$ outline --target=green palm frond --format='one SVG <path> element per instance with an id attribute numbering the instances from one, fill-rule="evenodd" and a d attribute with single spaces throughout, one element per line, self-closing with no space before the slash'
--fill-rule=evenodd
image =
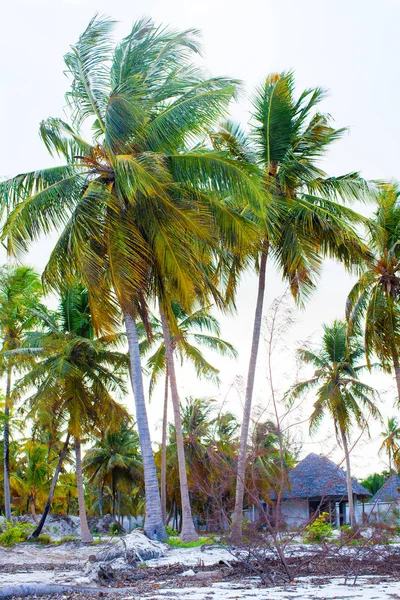
<path id="1" fill-rule="evenodd" d="M 114 22 L 108 19 L 95 16 L 81 35 L 76 45 L 71 47 L 71 51 L 63 57 L 71 79 L 71 91 L 67 93 L 67 99 L 74 112 L 74 121 L 78 127 L 88 118 L 94 118 L 100 129 L 104 134 L 106 128 L 104 123 L 110 86 L 108 66 L 112 59 L 113 46 L 111 40 L 110 35 Z"/>
<path id="2" fill-rule="evenodd" d="M 318 430 L 324 417 L 329 416 L 332 420 L 339 443 L 343 443 L 343 435 L 348 441 L 352 426 L 357 425 L 368 432 L 369 419 L 381 418 L 376 404 L 378 397 L 376 390 L 359 379 L 359 375 L 366 366 L 359 364 L 364 355 L 364 349 L 358 338 L 354 336 L 348 337 L 346 323 L 339 321 L 334 321 L 332 325 L 323 325 L 323 336 L 319 350 L 315 353 L 307 348 L 298 349 L 298 355 L 303 362 L 313 365 L 316 369 L 312 378 L 295 384 L 286 393 L 285 398 L 292 404 L 298 398 L 307 393 L 315 390 L 316 396 L 309 422 L 310 432 L 314 433 Z"/>
<path id="3" fill-rule="evenodd" d="M 294 109 L 293 102 L 294 80 L 292 72 L 279 75 L 271 75 L 267 77 L 265 85 L 257 90 L 253 100 L 255 125 L 253 133 L 260 157 L 267 166 L 281 162 L 284 158 L 290 147 L 293 131 L 293 123 Z"/>

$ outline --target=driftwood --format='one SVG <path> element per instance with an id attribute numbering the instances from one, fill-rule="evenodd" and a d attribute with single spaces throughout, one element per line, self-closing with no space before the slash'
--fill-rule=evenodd
<path id="1" fill-rule="evenodd" d="M 15 585 L 3 586 L 0 590 L 0 598 L 2 599 L 15 597 L 42 596 L 55 594 L 70 593 L 76 592 L 86 594 L 95 594 L 126 593 L 130 588 L 83 587 L 64 585 L 38 584 L 23 584 L 21 585 Z"/>

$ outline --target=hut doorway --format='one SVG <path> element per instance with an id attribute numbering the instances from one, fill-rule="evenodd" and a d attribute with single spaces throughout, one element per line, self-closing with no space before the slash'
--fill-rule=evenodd
<path id="1" fill-rule="evenodd" d="M 317 500 L 309 500 L 309 516 L 310 520 L 314 520 L 316 518 L 321 514 L 325 512 L 329 514 L 329 521 L 333 524 L 335 519 L 334 510 L 334 504 L 329 500 L 315 499 Z"/>

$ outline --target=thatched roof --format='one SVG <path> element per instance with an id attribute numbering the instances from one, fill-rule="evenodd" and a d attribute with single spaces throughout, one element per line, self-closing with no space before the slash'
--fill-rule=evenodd
<path id="1" fill-rule="evenodd" d="M 393 474 L 388 479 L 385 483 L 372 498 L 370 501 L 371 503 L 380 501 L 383 502 L 392 502 L 400 500 L 400 476 Z"/>
<path id="2" fill-rule="evenodd" d="M 345 472 L 328 458 L 312 453 L 311 453 L 296 465 L 296 466 L 289 474 L 289 485 L 283 497 L 284 499 L 307 498 L 317 498 L 334 497 L 337 499 L 347 499 L 347 493 L 346 476 Z M 367 497 L 372 494 L 353 478 L 353 493 L 360 497 Z"/>

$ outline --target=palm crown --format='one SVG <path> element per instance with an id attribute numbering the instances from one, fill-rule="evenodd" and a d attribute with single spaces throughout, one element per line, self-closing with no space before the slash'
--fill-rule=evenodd
<path id="1" fill-rule="evenodd" d="M 292 387 L 287 396 L 291 400 L 315 389 L 317 397 L 310 420 L 310 430 L 315 431 L 319 426 L 326 412 L 332 418 L 337 436 L 340 442 L 343 434 L 348 440 L 352 424 L 356 423 L 362 428 L 368 429 L 368 414 L 376 417 L 380 414 L 373 400 L 376 394 L 374 389 L 359 380 L 360 373 L 366 369 L 366 365 L 360 364 L 360 360 L 364 355 L 364 349 L 357 339 L 352 339 L 349 345 L 346 335 L 346 324 L 341 321 L 335 321 L 331 326 L 325 325 L 320 351 L 314 352 L 307 348 L 298 349 L 299 360 L 316 368 L 314 374 L 310 379 L 298 383 Z"/>
<path id="2" fill-rule="evenodd" d="M 20 379 L 17 385 L 18 393 L 22 395 L 33 385 L 37 390 L 25 401 L 25 406 L 30 408 L 32 414 L 41 415 L 43 422 L 47 422 L 49 414 L 60 423 L 67 422 L 69 431 L 73 436 L 80 437 L 93 431 L 93 426 L 102 427 L 117 425 L 127 412 L 113 398 L 114 393 L 124 394 L 126 390 L 124 378 L 128 365 L 127 355 L 118 352 L 117 347 L 121 340 L 118 335 L 94 338 L 87 298 L 87 291 L 78 284 L 66 290 L 61 302 L 59 313 L 54 315 L 43 315 L 46 325 L 45 331 L 32 334 L 30 338 L 31 344 L 38 347 L 40 359 L 31 368 L 27 374 Z"/>
<path id="3" fill-rule="evenodd" d="M 384 369 L 388 371 L 394 368 L 400 399 L 400 374 L 398 352 L 400 341 L 400 312 L 399 308 L 400 290 L 400 252 L 398 243 L 400 232 L 400 209 L 399 202 L 400 190 L 397 184 L 382 184 L 378 201 L 378 209 L 375 216 L 375 228 L 371 231 L 370 238 L 371 252 L 367 258 L 361 275 L 348 296 L 346 314 L 350 332 L 360 333 L 364 328 L 364 340 L 368 365 L 370 365 L 373 354 L 377 355 Z"/>
<path id="4" fill-rule="evenodd" d="M 212 241 L 218 222 L 228 220 L 229 210 L 214 200 L 229 193 L 256 199 L 259 193 L 255 171 L 249 175 L 237 161 L 192 142 L 223 113 L 234 96 L 237 82 L 226 78 L 207 78 L 202 70 L 191 65 L 192 56 L 200 51 L 196 30 L 180 32 L 155 27 L 149 19 L 137 21 L 128 36 L 113 49 L 110 39 L 111 21 L 95 17 L 65 58 L 72 89 L 66 94 L 72 114 L 72 125 L 56 117 L 41 123 L 40 134 L 50 153 L 62 156 L 67 161 L 64 166 L 23 174 L 1 184 L 2 199 L 15 207 L 4 230 L 11 251 L 25 250 L 30 242 L 53 228 L 63 230 L 45 271 L 44 278 L 51 286 L 60 286 L 78 268 L 84 279 L 97 325 L 105 327 L 115 315 L 114 291 L 125 311 L 135 304 L 143 309 L 143 296 L 160 287 L 160 275 L 183 301 L 189 301 L 195 288 L 205 279 L 195 240 Z M 94 140 L 86 142 L 81 131 L 91 125 Z M 236 239 L 241 233 L 239 217 L 235 216 L 233 223 Z M 192 141 L 190 151 L 184 148 Z"/>
<path id="5" fill-rule="evenodd" d="M 244 206 L 244 214 L 261 226 L 262 238 L 267 240 L 268 248 L 284 277 L 290 284 L 292 292 L 297 299 L 306 298 L 315 286 L 315 277 L 319 272 L 323 257 L 327 256 L 339 259 L 348 267 L 359 262 L 367 250 L 353 226 L 367 223 L 365 219 L 342 202 L 371 199 L 376 195 L 375 189 L 355 172 L 336 177 L 329 177 L 319 164 L 332 144 L 343 136 L 345 129 L 335 129 L 331 124 L 331 117 L 318 111 L 318 106 L 325 96 L 325 91 L 319 88 L 307 89 L 296 99 L 294 93 L 294 75 L 290 72 L 269 75 L 264 84 L 257 89 L 253 98 L 253 116 L 249 135 L 245 134 L 238 125 L 226 121 L 219 131 L 211 136 L 215 148 L 227 150 L 240 161 L 256 165 L 261 172 L 265 200 L 264 211 L 254 211 L 253 207 Z"/>

